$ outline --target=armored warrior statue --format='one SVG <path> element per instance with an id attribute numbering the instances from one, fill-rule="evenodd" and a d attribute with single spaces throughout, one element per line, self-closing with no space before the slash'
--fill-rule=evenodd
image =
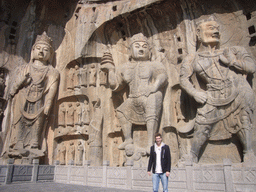
<path id="1" fill-rule="evenodd" d="M 200 22 L 197 26 L 197 31 L 198 49 L 195 54 L 187 56 L 181 67 L 180 82 L 182 88 L 199 103 L 194 126 L 194 135 L 192 140 L 190 157 L 194 162 L 198 162 L 198 155 L 202 146 L 208 139 L 215 140 L 231 139 L 232 134 L 237 134 L 243 146 L 244 162 L 255 158 L 252 148 L 252 122 L 254 107 L 255 96 L 253 91 L 246 79 L 247 74 L 254 73 L 256 69 L 254 61 L 243 47 L 236 46 L 219 49 L 220 39 L 219 24 L 212 18 Z M 205 86 L 207 90 L 199 90 L 194 87 L 189 79 L 195 72 Z"/>
<path id="2" fill-rule="evenodd" d="M 10 90 L 10 98 L 13 98 L 13 106 L 12 110 L 13 116 L 11 131 L 11 143 L 10 147 L 18 152 L 30 151 L 30 148 L 37 149 L 41 148 L 44 137 L 43 133 L 46 125 L 47 125 L 46 120 L 49 115 L 50 110 L 53 104 L 53 101 L 57 91 L 59 79 L 59 72 L 50 65 L 50 61 L 54 51 L 52 47 L 52 41 L 45 32 L 41 35 L 38 35 L 32 48 L 31 61 L 27 64 L 23 65 L 17 69 L 17 74 Z"/>
<path id="3" fill-rule="evenodd" d="M 103 54 L 101 69 L 109 72 L 109 82 L 114 91 L 120 91 L 125 85 L 129 85 L 129 98 L 122 103 L 117 109 L 117 116 L 121 125 L 125 140 L 118 148 L 124 151 L 126 144 L 133 144 L 132 133 L 132 124 L 142 125 L 146 125 L 148 133 L 148 149 L 154 144 L 154 135 L 157 131 L 159 118 L 162 105 L 163 95 L 163 89 L 167 82 L 167 76 L 165 67 L 162 63 L 151 61 L 150 47 L 146 37 L 141 33 L 134 35 L 131 39 L 131 60 L 125 64 L 115 67 L 111 64 L 111 60 L 109 54 Z"/>

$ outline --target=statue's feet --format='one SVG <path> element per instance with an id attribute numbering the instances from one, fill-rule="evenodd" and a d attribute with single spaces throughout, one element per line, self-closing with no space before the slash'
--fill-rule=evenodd
<path id="1" fill-rule="evenodd" d="M 16 150 L 23 149 L 23 145 L 22 141 L 17 141 L 17 143 L 15 145 L 13 149 Z"/>
<path id="2" fill-rule="evenodd" d="M 127 139 L 129 140 L 125 140 L 123 143 L 118 146 L 119 151 L 120 150 L 124 150 L 126 145 L 131 144 L 133 144 L 133 140 L 131 139 Z"/>
<path id="3" fill-rule="evenodd" d="M 252 165 L 250 164 L 255 165 L 256 161 L 256 157 L 253 151 L 252 150 L 247 152 L 244 154 L 244 164 L 247 165 Z"/>

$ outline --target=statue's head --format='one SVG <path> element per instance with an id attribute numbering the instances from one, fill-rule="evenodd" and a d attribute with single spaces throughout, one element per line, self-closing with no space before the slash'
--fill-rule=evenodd
<path id="1" fill-rule="evenodd" d="M 130 47 L 131 51 L 131 57 L 135 60 L 143 61 L 151 59 L 150 58 L 150 49 L 149 44 L 146 37 L 141 33 L 137 33 L 139 34 L 135 34 L 131 39 L 131 43 Z"/>
<path id="2" fill-rule="evenodd" d="M 45 31 L 42 35 L 38 35 L 34 44 L 32 48 L 32 61 L 36 60 L 45 61 L 43 62 L 49 61 L 53 53 L 52 42 L 51 38 L 47 36 L 46 32 Z"/>
<path id="3" fill-rule="evenodd" d="M 215 45 L 219 44 L 220 40 L 219 24 L 216 21 L 214 17 L 209 17 L 208 19 L 200 21 L 201 22 L 197 23 L 197 38 L 199 42 L 205 45 Z"/>
<path id="4" fill-rule="evenodd" d="M 79 68 L 79 66 L 77 65 L 75 65 L 75 69 L 78 70 Z"/>

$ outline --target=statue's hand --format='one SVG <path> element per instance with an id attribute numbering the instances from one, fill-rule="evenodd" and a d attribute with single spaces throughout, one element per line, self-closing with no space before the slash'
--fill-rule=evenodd
<path id="1" fill-rule="evenodd" d="M 115 66 L 110 63 L 107 63 L 102 65 L 101 64 L 100 69 L 105 72 L 114 71 L 115 70 Z"/>
<path id="2" fill-rule="evenodd" d="M 229 48 L 225 48 L 222 55 L 220 55 L 220 61 L 226 65 L 228 66 L 232 66 L 235 61 L 236 61 L 236 57 L 235 54 L 232 53 Z"/>
<path id="3" fill-rule="evenodd" d="M 105 52 L 102 58 L 101 63 L 100 69 L 105 72 L 110 72 L 108 71 L 113 70 L 115 69 L 114 62 L 112 56 L 112 54 L 108 52 Z"/>
<path id="4" fill-rule="evenodd" d="M 194 99 L 199 103 L 201 104 L 205 104 L 205 103 L 207 100 L 207 96 L 206 92 L 200 92 L 202 91 L 198 92 L 194 95 Z"/>
<path id="5" fill-rule="evenodd" d="M 156 92 L 158 90 L 154 87 L 156 86 L 149 86 L 145 94 L 146 98 L 147 97 L 151 94 Z"/>

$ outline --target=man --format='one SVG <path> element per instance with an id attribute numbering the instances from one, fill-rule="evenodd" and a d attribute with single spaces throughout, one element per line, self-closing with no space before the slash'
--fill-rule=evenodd
<path id="1" fill-rule="evenodd" d="M 252 122 L 254 107 L 255 96 L 253 91 L 246 79 L 247 75 L 255 72 L 256 68 L 254 61 L 243 47 L 235 46 L 228 48 L 220 49 L 220 38 L 219 25 L 212 17 L 199 23 L 197 29 L 198 48 L 196 53 L 187 57 L 181 65 L 180 84 L 183 89 L 199 103 L 194 128 L 194 134 L 191 145 L 191 151 L 189 157 L 193 162 L 198 162 L 198 158 L 199 152 L 202 146 L 208 139 L 215 140 L 219 140 L 230 139 L 233 134 L 237 134 L 243 146 L 244 161 L 250 160 L 254 155 L 252 148 Z M 190 80 L 194 72 L 200 79 L 201 86 L 206 88 L 203 90 L 198 90 Z"/>
<path id="2" fill-rule="evenodd" d="M 171 158 L 169 146 L 164 144 L 162 141 L 162 137 L 160 133 L 156 133 L 155 138 L 155 143 L 150 149 L 150 155 L 148 165 L 148 173 L 149 177 L 151 174 L 151 170 L 152 168 L 153 178 L 152 176 L 153 186 L 153 190 L 154 192 L 158 192 L 160 178 L 162 183 L 163 189 L 164 192 L 168 192 L 168 178 L 170 174 L 171 162 Z"/>
<path id="3" fill-rule="evenodd" d="M 125 140 L 118 148 L 123 151 L 126 145 L 133 143 L 132 134 L 132 124 L 141 125 L 146 125 L 148 133 L 148 150 L 154 141 L 154 135 L 157 131 L 159 118 L 163 99 L 163 89 L 167 83 L 167 77 L 166 70 L 163 64 L 159 62 L 151 61 L 149 44 L 146 37 L 140 33 L 135 35 L 131 39 L 131 60 L 123 65 L 116 67 L 111 66 L 111 55 L 107 54 L 103 55 L 101 70 L 107 69 L 109 72 L 109 82 L 114 91 L 118 91 L 122 89 L 127 85 L 129 86 L 129 94 L 128 99 L 123 102 L 117 109 L 117 117 L 121 125 Z"/>
<path id="4" fill-rule="evenodd" d="M 16 75 L 10 91 L 10 98 L 13 98 L 13 116 L 11 138 L 11 143 L 10 147 L 18 152 L 24 153 L 23 152 L 31 149 L 40 150 L 42 147 L 42 141 L 45 139 L 43 134 L 45 131 L 46 120 L 49 116 L 50 110 L 54 102 L 54 98 L 57 92 L 59 80 L 59 72 L 50 65 L 51 58 L 54 52 L 52 45 L 52 41 L 45 32 L 41 35 L 38 35 L 34 45 L 33 44 L 30 63 L 20 66 Z"/>

